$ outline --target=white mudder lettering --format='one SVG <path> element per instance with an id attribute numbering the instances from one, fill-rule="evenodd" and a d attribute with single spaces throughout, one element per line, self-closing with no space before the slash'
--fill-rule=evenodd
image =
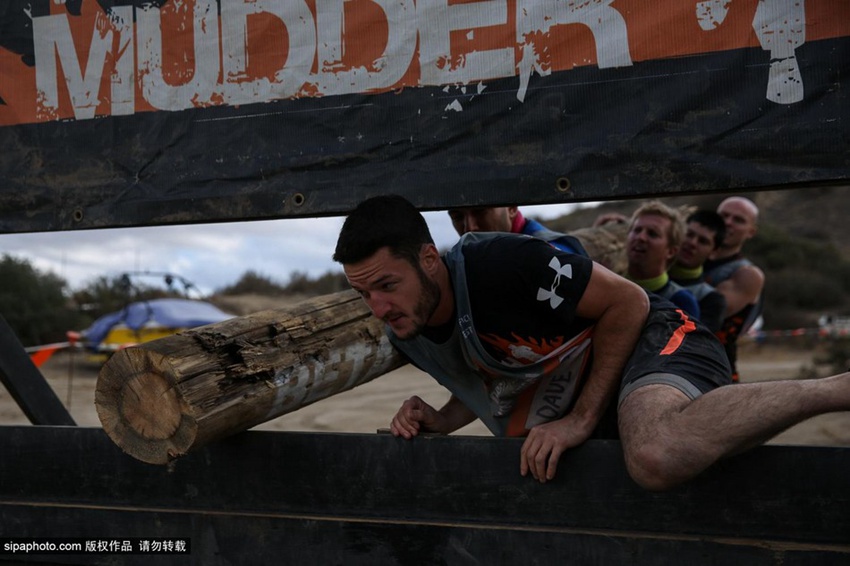
<path id="1" fill-rule="evenodd" d="M 586 27 L 593 34 L 598 68 L 632 66 L 627 22 L 613 0 L 515 0 L 515 14 L 511 17 L 508 0 L 485 0 L 449 4 L 449 0 L 371 0 L 382 12 L 387 35 L 379 39 L 382 52 L 370 55 L 370 63 L 344 63 L 345 53 L 365 49 L 353 32 L 347 37 L 344 16 L 346 0 L 314 0 L 315 12 L 305 0 L 186 0 L 172 5 L 114 6 L 99 14 L 90 35 L 87 57 L 79 57 L 80 26 L 73 30 L 67 12 L 32 18 L 38 121 L 54 120 L 60 118 L 60 83 L 66 84 L 75 119 L 94 119 L 96 112 L 127 116 L 145 107 L 167 111 L 219 105 L 241 105 L 308 96 L 331 96 L 379 92 L 405 85 L 424 86 L 467 85 L 495 79 L 518 76 L 517 100 L 524 101 L 532 72 L 547 76 L 552 72 L 551 56 L 543 40 L 552 34 L 572 33 L 572 23 Z M 805 42 L 805 0 L 759 0 L 752 26 L 771 60 L 767 99 L 786 104 L 802 100 L 804 89 L 794 50 Z M 485 49 L 452 44 L 459 31 L 472 39 L 479 30 L 508 25 L 513 20 L 516 34 L 504 44 Z M 730 0 L 709 0 L 697 3 L 695 17 L 706 34 L 723 25 Z M 181 61 L 187 67 L 166 80 L 164 69 L 174 67 L 173 54 L 164 46 L 172 35 L 190 34 L 191 57 Z M 262 45 L 249 34 L 250 24 L 258 17 L 279 22 L 286 33 L 264 37 Z M 280 59 L 269 74 L 250 76 L 249 64 L 252 54 L 261 49 Z M 145 101 L 136 101 L 139 92 Z"/>

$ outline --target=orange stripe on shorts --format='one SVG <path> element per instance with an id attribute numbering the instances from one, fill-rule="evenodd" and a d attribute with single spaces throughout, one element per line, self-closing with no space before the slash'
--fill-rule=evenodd
<path id="1" fill-rule="evenodd" d="M 683 324 L 675 330 L 673 334 L 664 348 L 660 353 L 662 355 L 669 355 L 675 352 L 680 346 L 684 340 L 686 334 L 695 330 L 696 330 L 696 326 L 680 308 L 675 311 L 678 312 L 682 320 Z"/>

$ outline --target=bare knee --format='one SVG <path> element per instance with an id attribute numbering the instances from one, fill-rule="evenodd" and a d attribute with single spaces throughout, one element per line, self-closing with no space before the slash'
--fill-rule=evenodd
<path id="1" fill-rule="evenodd" d="M 631 393 L 621 405 L 619 411 L 619 427 L 628 473 L 636 483 L 645 489 L 653 491 L 661 491 L 673 488 L 689 478 L 689 461 L 691 456 L 677 433 L 678 424 L 676 417 L 691 401 L 681 392 L 674 388 L 659 384 L 645 386 Z"/>
<path id="2" fill-rule="evenodd" d="M 682 468 L 676 457 L 671 455 L 670 447 L 661 442 L 647 442 L 635 447 L 623 447 L 627 470 L 631 478 L 644 489 L 651 491 L 662 491 L 670 489 L 682 483 L 686 479 L 681 476 Z"/>

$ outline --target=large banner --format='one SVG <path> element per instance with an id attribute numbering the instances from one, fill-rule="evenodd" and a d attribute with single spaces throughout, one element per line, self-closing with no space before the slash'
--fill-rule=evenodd
<path id="1" fill-rule="evenodd" d="M 847 0 L 1 0 L 0 5 L 0 233 L 343 214 L 363 198 L 380 193 L 402 193 L 422 208 L 508 203 L 531 204 L 597 200 L 672 193 L 847 184 L 850 173 L 850 4 Z"/>

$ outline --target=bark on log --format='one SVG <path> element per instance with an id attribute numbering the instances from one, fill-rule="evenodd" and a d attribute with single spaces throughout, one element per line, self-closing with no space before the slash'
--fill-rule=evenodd
<path id="1" fill-rule="evenodd" d="M 162 465 L 216 439 L 232 435 L 319 400 L 367 382 L 406 363 L 388 342 L 380 321 L 374 318 L 359 296 L 351 290 L 304 301 L 293 308 L 269 310 L 194 329 L 120 351 L 101 368 L 96 388 L 95 405 L 105 433 L 125 452 L 142 461 Z"/>
<path id="2" fill-rule="evenodd" d="M 390 344 L 383 331 L 383 323 L 376 319 L 356 293 L 348 291 L 303 301 L 293 308 L 269 310 L 190 330 L 117 352 L 101 369 L 96 388 L 95 403 L 102 426 L 111 439 L 128 454 L 146 463 L 164 464 L 214 440 L 235 434 L 324 398 L 357 387 L 406 363 Z M 622 224 L 574 231 L 593 259 L 622 274 L 625 268 L 624 231 Z"/>

